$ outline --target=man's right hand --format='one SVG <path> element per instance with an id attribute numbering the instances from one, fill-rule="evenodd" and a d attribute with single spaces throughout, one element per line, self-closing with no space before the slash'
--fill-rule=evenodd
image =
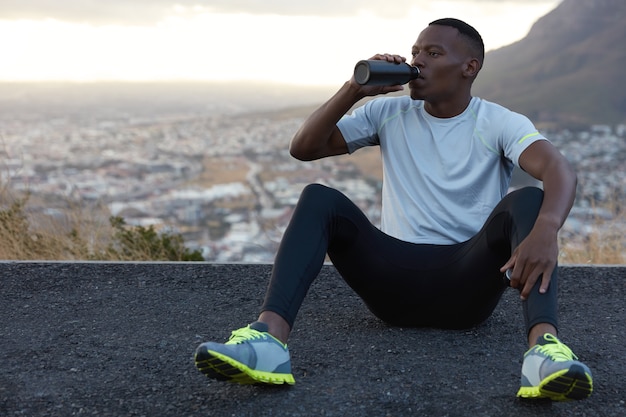
<path id="1" fill-rule="evenodd" d="M 353 75 L 349 81 L 351 86 L 360 90 L 360 95 L 363 97 L 374 96 L 394 92 L 401 91 L 405 88 L 401 85 L 393 85 L 389 86 L 377 85 L 362 85 L 357 83 Z M 368 59 L 373 60 L 383 60 L 388 62 L 401 63 L 406 62 L 406 58 L 400 55 L 386 54 L 377 54 Z"/>

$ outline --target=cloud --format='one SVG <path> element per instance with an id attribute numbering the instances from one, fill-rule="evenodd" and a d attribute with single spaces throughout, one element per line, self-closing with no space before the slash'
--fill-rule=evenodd
<path id="1" fill-rule="evenodd" d="M 51 19 L 73 22 L 81 22 L 99 24 L 151 24 L 162 19 L 173 11 L 174 2 L 167 0 L 137 0 L 133 1 L 117 0 L 57 0 L 1 0 L 0 5 L 0 15 L 4 19 L 30 19 L 34 20 Z"/>
<path id="2" fill-rule="evenodd" d="M 415 0 L 311 0 L 305 1 L 289 0 L 112 0 L 3 0 L 0 3 L 0 15 L 2 19 L 44 19 L 49 18 L 64 21 L 92 23 L 90 24 L 152 25 L 168 16 L 193 14 L 202 12 L 227 13 L 269 14 L 293 16 L 349 16 L 364 12 L 387 18 L 400 17 L 417 4 Z M 529 4 L 554 3 L 554 0 L 507 0 L 511 3 Z M 499 0 L 456 0 L 460 2 L 477 3 L 497 3 Z"/>

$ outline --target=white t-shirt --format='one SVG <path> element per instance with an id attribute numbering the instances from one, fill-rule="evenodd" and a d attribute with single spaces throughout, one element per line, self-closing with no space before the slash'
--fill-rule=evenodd
<path id="1" fill-rule="evenodd" d="M 383 165 L 382 211 L 381 230 L 399 239 L 415 243 L 450 244 L 466 241 L 478 232 L 495 206 L 507 193 L 514 164 L 518 166 L 519 155 L 536 140 L 547 140 L 537 130 L 527 117 L 490 102 L 474 97 L 463 113 L 451 118 L 436 118 L 426 112 L 423 101 L 402 96 L 377 98 L 368 102 L 340 120 L 338 126 L 346 141 L 350 154 L 363 146 L 380 145 Z"/>

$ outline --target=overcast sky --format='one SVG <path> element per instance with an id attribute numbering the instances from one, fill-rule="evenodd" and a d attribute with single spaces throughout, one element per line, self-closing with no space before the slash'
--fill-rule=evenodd
<path id="1" fill-rule="evenodd" d="M 332 84 L 346 79 L 355 61 L 380 52 L 390 52 L 408 55 L 412 44 L 421 30 L 432 20 L 442 17 L 457 17 L 473 25 L 483 36 L 488 50 L 509 44 L 523 37 L 537 19 L 556 7 L 561 0 L 227 0 L 55 0 L 0 0 L 0 51 L 3 63 L 0 67 L 0 80 L 92 80 L 115 79 L 139 80 L 180 79 L 254 79 L 295 83 Z"/>
<path id="2" fill-rule="evenodd" d="M 396 18 L 404 16 L 408 10 L 414 7 L 424 7 L 424 3 L 433 3 L 427 0 L 308 0 L 304 1 L 290 0 L 175 0 L 14 0 L 0 0 L 0 16 L 6 19 L 34 19 L 51 18 L 69 21 L 81 21 L 95 23 L 151 24 L 171 14 L 177 6 L 186 8 L 218 13 L 274 14 L 288 16 L 317 16 L 324 17 L 355 16 L 361 13 L 371 13 L 381 17 Z M 459 0 L 458 3 L 479 4 L 487 5 L 497 3 L 504 3 L 526 5 L 551 5 L 557 3 L 553 0 Z"/>

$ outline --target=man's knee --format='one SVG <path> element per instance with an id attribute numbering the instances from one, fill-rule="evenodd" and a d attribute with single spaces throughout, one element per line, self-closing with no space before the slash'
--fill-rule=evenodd
<path id="1" fill-rule="evenodd" d="M 516 225 L 526 224 L 532 227 L 539 213 L 543 200 L 544 194 L 542 189 L 535 187 L 525 187 L 512 192 L 505 197 L 507 210 Z"/>
<path id="2" fill-rule="evenodd" d="M 515 207 L 523 207 L 529 209 L 534 208 L 537 213 L 543 201 L 544 193 L 542 189 L 535 187 L 529 186 L 527 187 L 521 188 L 510 193 L 504 198 L 510 200 L 511 200 L 511 204 Z"/>
<path id="3" fill-rule="evenodd" d="M 300 198 L 307 197 L 318 198 L 322 195 L 327 193 L 330 188 L 321 184 L 316 183 L 312 183 L 305 186 L 301 194 Z"/>
<path id="4" fill-rule="evenodd" d="M 543 200 L 543 190 L 540 188 L 532 186 L 528 186 L 526 187 L 520 188 L 511 192 L 507 194 L 506 198 L 513 198 L 537 200 Z"/>
<path id="5" fill-rule="evenodd" d="M 304 187 L 298 202 L 299 206 L 303 204 L 323 207 L 331 206 L 339 199 L 344 197 L 342 193 L 335 189 L 321 184 L 313 183 Z"/>

